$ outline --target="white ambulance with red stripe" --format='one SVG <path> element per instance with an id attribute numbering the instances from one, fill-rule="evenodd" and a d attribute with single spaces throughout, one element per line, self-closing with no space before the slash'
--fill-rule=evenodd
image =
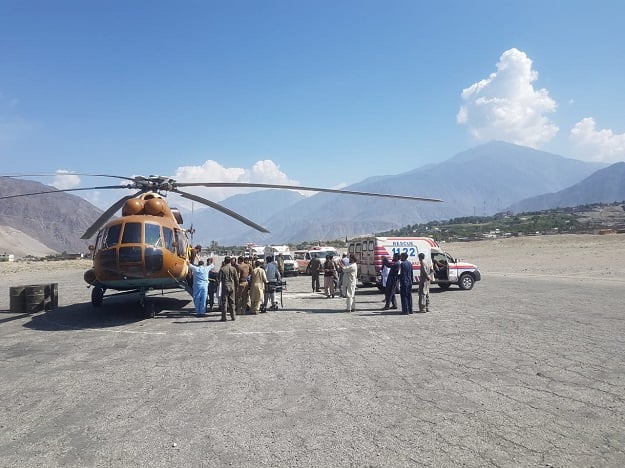
<path id="1" fill-rule="evenodd" d="M 383 257 L 387 257 L 390 262 L 395 254 L 406 253 L 413 267 L 414 283 L 418 282 L 418 278 L 420 266 L 418 257 L 418 253 L 424 253 L 427 261 L 435 264 L 435 278 L 433 282 L 443 289 L 447 289 L 451 284 L 456 284 L 462 289 L 471 290 L 476 282 L 481 280 L 481 275 L 477 267 L 471 263 L 460 262 L 449 254 L 443 251 L 434 239 L 427 237 L 369 237 L 351 241 L 348 246 L 348 252 L 356 255 L 358 266 L 358 279 L 365 286 L 376 285 L 382 289 L 381 273 Z"/>

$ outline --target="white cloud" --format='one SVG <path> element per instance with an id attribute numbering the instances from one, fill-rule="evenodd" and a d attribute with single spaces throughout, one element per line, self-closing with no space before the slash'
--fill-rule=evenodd
<path id="1" fill-rule="evenodd" d="M 625 134 L 615 134 L 611 129 L 605 129 L 597 130 L 595 122 L 593 118 L 587 117 L 578 122 L 572 129 L 570 133 L 570 139 L 575 145 L 574 151 L 580 158 L 588 161 L 615 162 L 625 160 Z"/>
<path id="2" fill-rule="evenodd" d="M 251 168 L 227 168 L 212 160 L 208 160 L 200 166 L 182 166 L 177 169 L 174 176 L 177 182 L 234 182 L 280 184 L 287 185 L 298 185 L 297 181 L 289 179 L 287 175 L 280 170 L 279 166 L 270 160 L 257 161 Z M 258 189 L 224 188 L 214 188 L 194 187 L 190 189 L 184 189 L 213 201 L 217 202 L 236 194 L 253 192 Z"/>
<path id="3" fill-rule="evenodd" d="M 522 51 L 512 48 L 502 54 L 497 65 L 497 71 L 490 74 L 490 76 L 475 83 L 462 91 L 463 104 L 457 113 L 457 122 L 467 126 L 472 136 L 478 141 L 502 140 L 526 146 L 537 147 L 549 141 L 555 136 L 559 129 L 546 115 L 555 111 L 557 106 L 546 89 L 534 89 L 533 83 L 538 77 L 538 73 L 532 69 L 532 60 Z"/>
<path id="4" fill-rule="evenodd" d="M 80 183 L 80 178 L 77 174 L 73 174 L 66 170 L 57 170 L 55 176 L 51 185 L 58 189 L 63 190 L 69 189 L 77 187 Z"/>

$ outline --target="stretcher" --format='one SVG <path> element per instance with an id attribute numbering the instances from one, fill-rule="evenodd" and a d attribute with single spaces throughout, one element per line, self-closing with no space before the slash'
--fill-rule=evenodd
<path id="1" fill-rule="evenodd" d="M 286 281 L 281 281 L 273 282 L 268 282 L 268 283 L 265 289 L 263 304 L 261 306 L 261 312 L 265 312 L 267 309 L 267 305 L 271 297 L 271 293 L 280 293 L 280 307 L 283 308 L 283 291 L 286 287 Z M 278 303 L 277 299 L 274 303 L 269 306 L 269 310 L 278 310 Z"/>

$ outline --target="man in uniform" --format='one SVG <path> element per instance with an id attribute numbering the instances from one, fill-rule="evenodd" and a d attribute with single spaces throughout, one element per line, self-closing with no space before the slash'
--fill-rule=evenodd
<path id="1" fill-rule="evenodd" d="M 251 280 L 251 267 L 245 258 L 239 255 L 237 264 L 238 276 L 238 284 L 236 300 L 236 314 L 241 315 L 245 313 L 248 307 L 249 293 L 249 284 Z"/>
<path id="2" fill-rule="evenodd" d="M 425 254 L 420 252 L 418 256 L 420 265 L 419 280 L 419 296 L 418 304 L 420 313 L 429 312 L 429 306 L 430 302 L 429 297 L 429 289 L 433 271 L 431 265 L 425 262 Z"/>
<path id="3" fill-rule="evenodd" d="M 316 253 L 313 253 L 308 268 L 310 272 L 312 279 L 312 288 L 313 292 L 321 292 L 320 286 L 319 277 L 322 266 L 321 262 Z"/>
<path id="4" fill-rule="evenodd" d="M 413 274 L 412 263 L 408 259 L 408 253 L 402 252 L 400 258 L 401 261 L 399 271 L 400 297 L 403 314 L 413 314 L 412 299 L 412 290 Z"/>
<path id="5" fill-rule="evenodd" d="M 230 313 L 231 320 L 235 321 L 235 296 L 239 278 L 237 270 L 231 263 L 231 259 L 228 255 L 224 260 L 224 264 L 220 271 L 220 279 L 222 290 L 221 321 L 226 321 L 226 312 Z"/>
<path id="6" fill-rule="evenodd" d="M 400 254 L 395 253 L 390 263 L 386 257 L 382 258 L 384 265 L 389 269 L 385 287 L 385 305 L 383 310 L 393 309 L 397 309 L 396 297 L 397 287 L 399 278 L 400 262 Z"/>

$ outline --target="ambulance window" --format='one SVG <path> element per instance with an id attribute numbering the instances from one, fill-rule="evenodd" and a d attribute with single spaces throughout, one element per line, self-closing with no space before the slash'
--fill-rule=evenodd
<path id="1" fill-rule="evenodd" d="M 374 241 L 372 240 L 371 239 L 368 243 L 368 251 L 373 251 L 374 249 Z"/>
<path id="2" fill-rule="evenodd" d="M 141 233 L 142 235 L 141 223 L 129 222 L 124 224 L 124 229 L 122 239 L 122 244 L 135 243 L 141 243 Z"/>
<path id="3" fill-rule="evenodd" d="M 361 253 L 362 249 L 362 247 L 361 243 L 356 243 L 355 248 L 355 252 L 357 253 Z"/>

